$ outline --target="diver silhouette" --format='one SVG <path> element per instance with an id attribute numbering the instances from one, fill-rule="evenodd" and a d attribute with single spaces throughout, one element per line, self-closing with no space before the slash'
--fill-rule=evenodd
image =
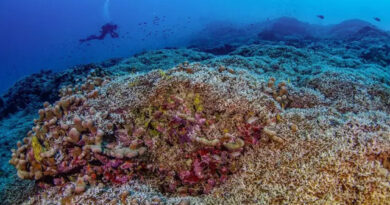
<path id="1" fill-rule="evenodd" d="M 117 38 L 120 36 L 114 31 L 119 27 L 115 24 L 107 23 L 102 26 L 100 31 L 100 35 L 91 35 L 84 39 L 81 39 L 79 40 L 81 44 L 82 43 L 87 41 L 96 40 L 102 40 L 107 36 L 105 35 L 110 34 L 112 38 Z"/>

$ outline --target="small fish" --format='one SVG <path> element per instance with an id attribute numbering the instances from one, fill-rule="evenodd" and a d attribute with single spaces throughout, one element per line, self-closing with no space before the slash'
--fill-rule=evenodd
<path id="1" fill-rule="evenodd" d="M 317 15 L 318 18 L 323 20 L 325 17 L 322 15 Z"/>
<path id="2" fill-rule="evenodd" d="M 381 19 L 378 17 L 374 17 L 374 20 L 378 22 L 381 22 Z"/>

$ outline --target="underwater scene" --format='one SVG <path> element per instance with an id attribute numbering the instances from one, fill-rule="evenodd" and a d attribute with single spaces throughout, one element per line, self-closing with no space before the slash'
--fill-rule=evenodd
<path id="1" fill-rule="evenodd" d="M 132 205 L 283 204 L 358 204 L 375 205 L 390 204 L 390 1 L 384 0 L 315 0 L 186 0 L 70 0 L 62 1 L 40 0 L 1 0 L 0 7 L 0 204 L 51 205 Z"/>

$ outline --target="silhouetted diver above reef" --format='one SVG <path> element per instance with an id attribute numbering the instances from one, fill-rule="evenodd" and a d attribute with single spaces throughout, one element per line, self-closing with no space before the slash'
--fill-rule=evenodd
<path id="1" fill-rule="evenodd" d="M 100 34 L 99 36 L 95 35 L 91 35 L 84 39 L 81 39 L 79 40 L 81 44 L 82 43 L 87 41 L 96 40 L 102 40 L 107 36 L 105 35 L 110 34 L 112 38 L 117 38 L 120 36 L 114 31 L 119 27 L 115 24 L 114 24 L 109 23 L 105 24 L 101 27 Z"/>

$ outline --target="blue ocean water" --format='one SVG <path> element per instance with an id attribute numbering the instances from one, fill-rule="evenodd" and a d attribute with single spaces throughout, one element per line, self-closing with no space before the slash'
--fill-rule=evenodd
<path id="1" fill-rule="evenodd" d="M 226 102 L 244 96 L 270 109 L 269 119 L 254 117 L 252 112 L 247 112 L 242 116 L 227 117 L 225 121 L 245 119 L 246 126 L 258 131 L 270 138 L 264 145 L 279 154 L 278 145 L 299 139 L 302 147 L 289 147 L 281 153 L 287 159 L 307 154 L 293 152 L 308 150 L 313 159 L 321 158 L 316 151 L 325 146 L 330 154 L 340 154 L 339 160 L 356 159 L 343 153 L 365 151 L 362 167 L 376 160 L 375 166 L 383 169 L 375 170 L 361 178 L 356 167 L 344 170 L 346 175 L 351 174 L 354 179 L 344 183 L 337 173 L 330 181 L 341 181 L 334 190 L 319 191 L 311 197 L 332 199 L 332 195 L 340 197 L 347 203 L 370 203 L 358 197 L 356 189 L 376 187 L 378 183 L 386 187 L 370 190 L 373 195 L 364 199 L 381 199 L 379 192 L 389 193 L 390 157 L 390 51 L 390 0 L 329 0 L 325 1 L 301 0 L 196 0 L 160 0 L 70 0 L 62 1 L 40 0 L 0 0 L 0 204 L 16 204 L 27 201 L 30 195 L 36 203 L 59 203 L 57 191 L 62 194 L 61 204 L 68 200 L 66 186 L 76 189 L 79 176 L 92 166 L 100 171 L 98 178 L 107 193 L 118 194 L 129 187 L 110 186 L 124 178 L 112 180 L 112 176 L 123 171 L 118 164 L 129 166 L 117 155 L 99 156 L 75 168 L 69 156 L 74 155 L 86 144 L 83 140 L 71 144 L 67 138 L 77 127 L 77 116 L 105 130 L 105 145 L 117 138 L 120 144 L 137 134 L 123 137 L 124 124 L 120 119 L 102 119 L 105 111 L 122 114 L 121 101 L 105 105 L 104 97 L 94 95 L 104 93 L 108 102 L 117 96 L 115 91 L 127 94 L 117 99 L 133 103 L 132 98 L 153 86 L 158 80 L 170 82 L 172 74 L 197 83 L 204 81 L 211 88 L 226 94 L 218 100 Z M 208 102 L 213 113 L 198 111 L 200 98 L 188 93 L 167 101 L 181 104 L 189 95 L 192 107 L 183 110 L 196 110 L 189 123 L 177 116 L 174 123 L 195 124 L 208 131 L 201 134 L 213 133 L 203 124 L 208 116 L 207 124 L 222 117 L 223 109 L 214 109 L 216 101 Z M 227 180 L 222 170 L 217 177 L 202 181 L 202 176 L 177 174 L 174 179 L 185 185 L 201 181 L 201 191 L 185 190 L 204 201 L 213 188 L 220 188 L 215 179 Z M 131 188 L 131 192 L 151 198 L 158 195 L 164 202 L 178 201 L 165 194 L 178 187 L 165 185 L 166 177 L 156 192 Z M 53 143 L 58 149 L 50 158 L 52 167 L 37 159 L 33 138 L 46 152 Z M 217 148 L 236 157 L 250 150 L 246 147 L 236 152 L 217 144 Z M 97 137 L 97 131 L 83 124 L 79 134 Z M 35 166 L 49 170 L 53 167 L 63 171 L 58 174 L 35 172 Z M 281 183 L 269 189 L 281 186 L 292 197 L 298 189 Z M 77 200 L 88 200 L 93 191 L 73 194 Z M 260 204 L 274 194 L 269 194 L 261 199 L 254 197 L 249 204 Z M 205 156 L 200 174 L 210 167 Z M 236 142 L 257 144 L 255 137 Z M 318 166 L 309 170 L 316 170 L 315 178 L 325 170 Z M 96 187 L 93 181 L 81 188 L 88 190 Z M 260 119 L 267 122 L 256 127 L 249 127 Z M 314 148 L 304 143 L 313 141 L 322 145 Z M 64 136 L 53 140 L 58 127 Z M 77 101 L 70 111 L 64 104 Z M 214 141 L 197 139 L 208 146 Z M 147 86 L 135 90 L 141 80 Z M 124 75 L 129 82 L 118 85 Z M 241 185 L 234 184 L 230 190 L 241 189 Z M 109 169 L 113 173 L 103 174 L 102 169 Z M 322 143 L 331 138 L 332 146 Z M 158 127 L 148 130 L 155 135 Z M 228 193 L 221 198 L 232 200 Z M 283 196 L 275 196 L 275 201 L 282 200 Z M 106 164 L 95 161 L 113 160 Z M 248 197 L 240 192 L 239 199 Z M 296 176 L 299 183 L 305 177 Z M 183 111 L 170 108 L 172 113 Z M 216 79 L 207 77 L 212 72 Z M 296 166 L 285 164 L 286 169 Z M 150 174 L 163 174 L 166 170 Z M 151 79 L 141 79 L 144 74 Z M 339 190 L 345 191 L 345 195 L 340 195 Z M 227 201 L 215 201 L 217 205 Z M 259 189 L 264 195 L 266 188 Z M 185 136 L 183 141 L 192 140 Z M 271 167 L 281 166 L 278 162 Z M 259 170 L 251 173 L 264 173 Z M 240 112 L 245 108 L 234 110 Z M 272 172 L 263 175 L 268 177 Z"/>
<path id="2" fill-rule="evenodd" d="M 186 46 L 207 24 L 215 22 L 226 22 L 236 24 L 247 24 L 256 23 L 285 16 L 293 17 L 305 22 L 323 25 L 335 24 L 347 19 L 360 19 L 371 23 L 383 29 L 390 29 L 390 16 L 388 12 L 390 4 L 387 0 L 359 1 L 350 0 L 340 1 L 335 0 L 323 1 L 314 1 L 308 0 L 294 1 L 284 0 L 278 1 L 274 0 L 260 1 L 255 0 L 239 1 L 229 0 L 201 1 L 186 1 L 174 0 L 166 1 L 148 0 L 144 1 L 114 0 L 79 1 L 75 0 L 53 2 L 48 0 L 30 0 L 20 1 L 2 0 L 0 4 L 0 69 L 0 91 L 3 92 L 19 79 L 27 75 L 43 69 L 48 69 L 59 71 L 74 65 L 97 62 L 116 57 L 126 57 L 141 51 L 166 47 L 175 47 Z M 103 41 L 95 41 L 81 45 L 78 40 L 99 31 L 100 27 L 107 22 L 113 22 L 119 26 L 118 30 L 120 37 L 116 39 L 107 38 Z M 324 19 L 319 19 L 316 15 L 324 15 Z M 374 21 L 375 17 L 381 18 L 380 22 Z"/>

